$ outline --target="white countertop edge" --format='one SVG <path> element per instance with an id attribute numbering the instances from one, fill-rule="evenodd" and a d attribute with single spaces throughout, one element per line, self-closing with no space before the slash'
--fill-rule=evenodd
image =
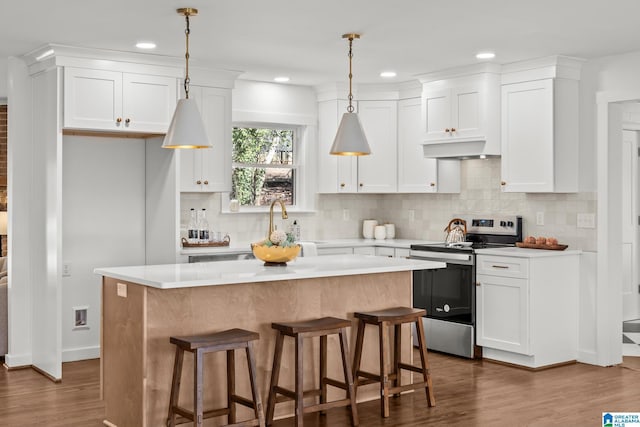
<path id="1" fill-rule="evenodd" d="M 363 247 L 373 246 L 376 247 L 387 247 L 409 249 L 412 244 L 424 244 L 443 243 L 438 241 L 411 239 L 372 239 L 355 238 L 351 239 L 317 239 L 301 240 L 302 243 L 308 242 L 315 243 L 318 248 Z M 201 255 L 230 254 L 228 255 L 250 253 L 251 251 L 250 244 L 245 245 L 241 245 L 222 247 L 209 247 L 183 248 L 179 251 L 181 255 Z"/>
<path id="2" fill-rule="evenodd" d="M 566 249 L 562 251 L 556 250 L 534 249 L 529 248 L 507 247 L 498 248 L 478 249 L 474 252 L 478 255 L 491 255 L 512 257 L 529 258 L 560 256 L 578 255 L 582 253 L 582 250 L 576 249 Z"/>
<path id="3" fill-rule="evenodd" d="M 279 281 L 379 273 L 383 273 L 441 268 L 445 267 L 444 263 L 431 261 L 415 260 L 403 258 L 392 258 L 361 255 L 337 255 L 330 256 L 298 258 L 284 267 L 265 267 L 261 260 L 241 260 L 186 264 L 174 264 L 104 268 L 95 268 L 94 273 L 100 275 L 161 289 L 169 289 L 204 286 L 229 285 L 245 283 Z"/>

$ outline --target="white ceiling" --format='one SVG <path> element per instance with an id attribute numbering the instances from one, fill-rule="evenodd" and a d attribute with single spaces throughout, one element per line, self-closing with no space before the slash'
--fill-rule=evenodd
<path id="1" fill-rule="evenodd" d="M 474 55 L 483 49 L 496 51 L 495 62 L 503 63 L 556 54 L 590 58 L 640 50 L 640 0 L 315 0 L 64 0 L 1 0 L 0 19 L 0 60 L 8 56 L 18 56 L 48 43 L 136 52 L 135 43 L 140 40 L 154 40 L 158 46 L 153 53 L 182 57 L 184 53 L 184 19 L 174 11 L 179 7 L 197 7 L 200 13 L 191 19 L 191 64 L 245 71 L 242 78 L 258 80 L 270 80 L 277 75 L 289 75 L 293 84 L 318 84 L 347 80 L 347 42 L 341 39 L 342 33 L 359 32 L 363 37 L 354 43 L 354 83 L 388 82 L 377 75 L 384 70 L 395 70 L 398 74 L 394 81 L 406 81 L 419 74 L 477 62 Z"/>

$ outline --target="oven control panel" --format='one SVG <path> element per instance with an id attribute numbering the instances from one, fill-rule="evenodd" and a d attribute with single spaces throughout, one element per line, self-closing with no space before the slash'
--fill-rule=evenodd
<path id="1" fill-rule="evenodd" d="M 518 235 L 522 226 L 522 217 L 515 215 L 461 215 L 459 217 L 465 220 L 467 225 L 467 233 L 480 234 Z"/>

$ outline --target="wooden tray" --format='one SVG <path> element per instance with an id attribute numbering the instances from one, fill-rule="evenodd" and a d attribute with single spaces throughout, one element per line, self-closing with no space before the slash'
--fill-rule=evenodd
<path id="1" fill-rule="evenodd" d="M 559 244 L 557 245 L 535 244 L 520 242 L 516 242 L 516 246 L 522 248 L 540 249 L 553 250 L 564 250 L 568 248 L 568 245 L 563 245 Z"/>
<path id="2" fill-rule="evenodd" d="M 225 236 L 224 240 L 221 242 L 196 243 L 189 243 L 186 238 L 181 238 L 183 248 L 189 247 L 192 248 L 216 247 L 222 247 L 229 246 L 230 242 L 230 240 L 229 236 Z"/>

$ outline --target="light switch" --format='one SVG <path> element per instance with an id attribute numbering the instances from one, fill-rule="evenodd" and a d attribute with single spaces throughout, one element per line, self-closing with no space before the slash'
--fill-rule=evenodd
<path id="1" fill-rule="evenodd" d="M 577 216 L 577 228 L 588 228 L 592 229 L 595 228 L 595 214 L 591 213 L 578 213 Z"/>
<path id="2" fill-rule="evenodd" d="M 117 283 L 117 296 L 125 298 L 127 297 L 127 285 L 123 283 Z"/>

